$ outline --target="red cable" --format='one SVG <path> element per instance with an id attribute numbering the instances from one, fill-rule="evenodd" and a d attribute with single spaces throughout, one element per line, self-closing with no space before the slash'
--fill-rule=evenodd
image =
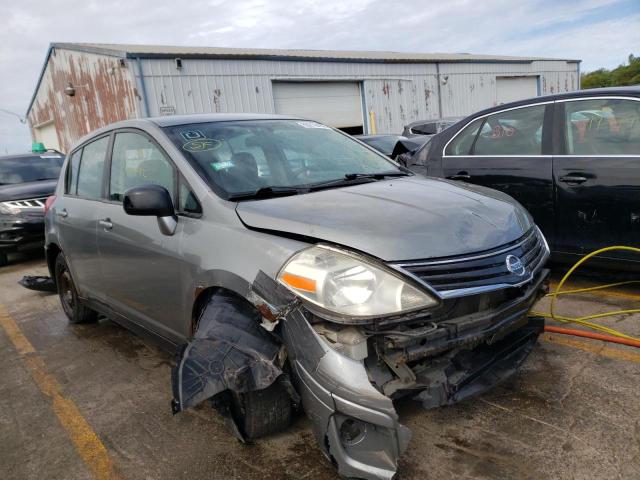
<path id="1" fill-rule="evenodd" d="M 561 328 L 562 327 L 548 326 L 544 326 L 544 332 L 563 334 L 599 340 L 640 348 L 640 341 L 639 341 L 595 333 L 581 330 Z"/>

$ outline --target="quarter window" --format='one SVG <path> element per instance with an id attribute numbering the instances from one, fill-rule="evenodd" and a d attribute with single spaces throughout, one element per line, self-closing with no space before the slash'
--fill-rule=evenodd
<path id="1" fill-rule="evenodd" d="M 161 186 L 168 190 L 174 199 L 174 182 L 175 176 L 174 169 L 171 163 L 149 138 L 140 134 L 129 132 L 122 132 L 115 135 L 112 157 L 110 181 L 109 199 L 113 201 L 123 201 L 124 193 L 130 188 L 152 184 Z"/>
<path id="2" fill-rule="evenodd" d="M 191 215 L 199 215 L 203 212 L 201 206 L 197 198 L 181 175 L 179 181 L 179 197 L 178 212 L 181 213 Z"/>
<path id="3" fill-rule="evenodd" d="M 619 155 L 640 155 L 640 101 L 620 99 L 590 99 L 565 103 L 566 144 L 565 153 L 572 155 L 600 155 L 604 156 Z"/>
<path id="4" fill-rule="evenodd" d="M 472 155 L 511 155 L 515 156 L 522 155 L 542 155 L 542 134 L 545 110 L 546 105 L 538 105 L 533 107 L 520 108 L 501 112 L 488 116 L 472 148 Z"/>
<path id="5" fill-rule="evenodd" d="M 77 195 L 77 188 L 78 172 L 82 153 L 82 149 L 79 149 L 71 156 L 68 163 L 66 176 L 65 187 L 65 193 L 73 195 Z"/>
<path id="6" fill-rule="evenodd" d="M 464 156 L 470 154 L 471 148 L 480 128 L 484 121 L 484 117 L 474 121 L 466 127 L 450 142 L 445 151 L 445 155 L 451 155 Z"/>
<path id="7" fill-rule="evenodd" d="M 86 198 L 93 199 L 97 199 L 101 198 L 103 181 L 104 165 L 109 142 L 109 137 L 107 136 L 88 144 L 83 148 L 77 176 L 77 195 Z"/>

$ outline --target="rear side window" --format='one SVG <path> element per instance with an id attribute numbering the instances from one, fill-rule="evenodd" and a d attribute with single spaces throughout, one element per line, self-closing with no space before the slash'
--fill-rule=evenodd
<path id="1" fill-rule="evenodd" d="M 174 189 L 175 175 L 173 166 L 163 153 L 146 135 L 130 132 L 122 132 L 115 135 L 112 157 L 109 199 L 115 201 L 123 201 L 124 193 L 130 188 L 152 184 L 161 186 L 168 190 L 175 202 Z"/>
<path id="2" fill-rule="evenodd" d="M 481 126 L 484 122 L 484 118 L 481 118 L 474 121 L 462 130 L 449 144 L 446 148 L 445 155 L 451 155 L 462 156 L 469 155 L 475 139 Z"/>
<path id="3" fill-rule="evenodd" d="M 477 155 L 542 155 L 542 132 L 546 105 L 539 105 L 530 107 L 522 108 L 501 112 L 488 116 L 476 140 L 471 153 Z"/>
<path id="4" fill-rule="evenodd" d="M 621 99 L 592 99 L 569 102 L 565 102 L 566 146 L 565 150 L 568 155 L 600 155 L 604 156 L 619 155 L 640 155 L 640 101 Z"/>
<path id="5" fill-rule="evenodd" d="M 82 153 L 77 179 L 77 195 L 86 198 L 93 199 L 97 199 L 101 198 L 102 187 L 103 179 L 104 165 L 110 137 L 106 136 L 84 146 Z"/>
<path id="6" fill-rule="evenodd" d="M 80 149 L 71 155 L 67 168 L 65 184 L 65 193 L 73 195 L 77 195 L 77 188 L 78 172 L 82 153 L 82 149 Z"/>

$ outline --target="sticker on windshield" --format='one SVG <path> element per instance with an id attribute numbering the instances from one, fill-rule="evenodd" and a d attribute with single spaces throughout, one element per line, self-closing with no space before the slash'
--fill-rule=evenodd
<path id="1" fill-rule="evenodd" d="M 329 129 L 331 129 L 330 128 L 322 124 L 316 122 L 310 121 L 298 121 L 297 123 L 301 126 L 305 128 L 306 128 Z"/>
<path id="2" fill-rule="evenodd" d="M 182 148 L 187 151 L 194 152 L 209 151 L 218 149 L 222 145 L 222 141 L 215 139 L 201 138 L 203 139 L 199 139 L 191 140 L 183 144 Z"/>
<path id="3" fill-rule="evenodd" d="M 229 161 L 224 161 L 222 162 L 211 162 L 210 165 L 215 171 L 225 170 L 230 168 L 234 166 L 233 162 Z"/>
<path id="4" fill-rule="evenodd" d="M 190 130 L 186 131 L 180 132 L 180 134 L 183 138 L 185 141 L 200 139 L 204 139 L 207 137 L 206 136 L 202 131 L 198 130 Z"/>

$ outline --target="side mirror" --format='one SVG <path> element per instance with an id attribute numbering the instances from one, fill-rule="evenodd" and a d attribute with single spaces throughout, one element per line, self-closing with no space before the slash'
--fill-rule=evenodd
<path id="1" fill-rule="evenodd" d="M 177 219 L 171 197 L 169 193 L 165 188 L 158 185 L 147 185 L 129 189 L 125 192 L 123 202 L 123 207 L 126 213 L 130 215 L 141 216 L 155 216 L 158 220 L 158 225 L 162 233 L 166 235 L 174 235 L 177 225 Z"/>

